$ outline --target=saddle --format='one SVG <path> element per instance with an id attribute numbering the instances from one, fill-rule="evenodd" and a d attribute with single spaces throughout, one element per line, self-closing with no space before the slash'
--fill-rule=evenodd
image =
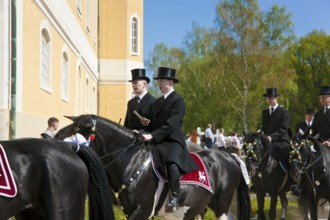
<path id="1" fill-rule="evenodd" d="M 8 160 L 5 152 L 2 146 L 0 144 L 0 196 L 11 197 L 15 197 L 17 193 L 17 189 L 16 185 L 15 180 L 13 177 L 12 171 Z"/>
<path id="2" fill-rule="evenodd" d="M 196 185 L 200 186 L 213 193 L 213 189 L 212 189 L 210 180 L 209 175 L 204 164 L 204 163 L 198 154 L 194 153 L 190 153 L 191 156 L 200 169 L 195 171 L 190 172 L 183 175 L 180 179 L 180 184 L 185 185 Z M 167 178 L 165 174 L 164 170 L 161 169 L 156 167 L 154 162 L 152 163 L 153 167 L 153 170 L 158 179 L 161 181 L 167 182 Z"/>

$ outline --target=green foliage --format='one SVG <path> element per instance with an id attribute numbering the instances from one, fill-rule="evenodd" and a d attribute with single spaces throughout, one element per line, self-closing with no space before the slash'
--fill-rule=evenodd
<path id="1" fill-rule="evenodd" d="M 183 39 L 181 48 L 169 48 L 162 44 L 156 46 L 150 58 L 145 62 L 146 67 L 154 71 L 160 66 L 167 66 L 177 69 L 177 76 L 181 82 L 175 88 L 185 99 L 187 110 L 184 123 L 185 132 L 198 127 L 204 127 L 211 122 L 216 128 L 223 127 L 228 131 L 255 131 L 260 128 L 261 114 L 262 109 L 266 108 L 262 95 L 267 87 L 278 87 L 280 93 L 279 104 L 290 110 L 291 118 L 291 126 L 303 118 L 304 107 L 315 107 L 319 106 L 317 96 L 320 85 L 330 85 L 330 78 L 326 76 L 330 70 L 330 47 L 329 37 L 323 32 L 315 31 L 295 43 L 296 37 L 293 30 L 292 16 L 282 7 L 275 5 L 266 12 L 262 12 L 259 8 L 257 0 L 221 0 L 216 8 L 215 28 L 205 28 L 193 23 L 192 28 Z M 153 91 L 159 91 L 155 86 Z"/>
<path id="2" fill-rule="evenodd" d="M 320 85 L 330 85 L 330 79 L 329 75 L 330 69 L 330 36 L 326 35 L 323 31 L 313 31 L 306 36 L 300 39 L 290 48 L 290 60 L 296 71 L 297 75 L 295 82 L 297 86 L 297 91 L 294 97 L 291 101 L 291 106 L 293 122 L 296 123 L 302 120 L 305 109 L 311 107 L 317 110 L 320 106 L 318 97 Z"/>

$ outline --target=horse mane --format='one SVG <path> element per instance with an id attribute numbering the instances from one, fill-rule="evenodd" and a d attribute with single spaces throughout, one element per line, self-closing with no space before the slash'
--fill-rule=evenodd
<path id="1" fill-rule="evenodd" d="M 90 116 L 97 119 L 96 125 L 97 124 L 99 124 L 101 122 L 105 127 L 109 127 L 123 135 L 128 137 L 130 138 L 134 138 L 135 132 L 109 119 L 105 118 L 101 116 L 93 115 L 94 114 L 90 115 Z"/>

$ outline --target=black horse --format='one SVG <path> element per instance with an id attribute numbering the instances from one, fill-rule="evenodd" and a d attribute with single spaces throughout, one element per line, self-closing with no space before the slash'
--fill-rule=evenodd
<path id="1" fill-rule="evenodd" d="M 254 190 L 256 194 L 258 206 L 258 219 L 263 220 L 265 219 L 264 208 L 265 196 L 268 194 L 271 200 L 270 201 L 269 218 L 272 220 L 276 218 L 276 208 L 278 196 L 279 196 L 282 208 L 281 219 L 285 219 L 288 205 L 288 200 L 286 196 L 286 192 L 290 190 L 290 186 L 293 182 L 288 179 L 288 173 L 285 173 L 279 165 L 274 168 L 270 173 L 267 170 L 267 165 L 269 157 L 269 153 L 270 143 L 266 136 L 262 134 L 258 133 L 252 133 L 245 135 L 243 149 L 245 153 L 245 158 L 248 171 L 252 181 Z"/>
<path id="2" fill-rule="evenodd" d="M 227 219 L 227 215 L 234 193 L 238 188 L 240 215 L 238 219 L 249 219 L 250 213 L 250 201 L 248 187 L 243 177 L 237 161 L 230 155 L 224 152 L 209 150 L 204 150 L 197 152 L 204 162 L 208 172 L 211 182 L 213 193 L 201 187 L 194 185 L 181 185 L 181 196 L 179 202 L 180 206 L 179 210 L 174 213 L 164 213 L 164 206 L 168 192 L 168 184 L 158 180 L 155 175 L 152 166 L 152 154 L 151 148 L 156 146 L 153 143 L 144 141 L 139 135 L 107 119 L 93 115 L 82 115 L 78 117 L 71 117 L 73 123 L 62 129 L 57 133 L 57 137 L 61 139 L 78 132 L 87 138 L 92 135 L 95 137 L 91 145 L 103 159 L 104 165 L 110 177 L 109 181 L 114 190 L 118 193 L 120 203 L 126 216 L 131 220 L 142 220 L 157 215 L 169 219 L 192 219 L 201 212 L 208 206 L 213 210 L 217 219 Z"/>
<path id="3" fill-rule="evenodd" d="M 16 183 L 17 189 L 17 195 L 11 198 L 0 196 L 0 220 L 8 219 L 13 216 L 18 220 L 84 220 L 86 194 L 89 193 L 89 219 L 98 220 L 102 219 L 107 220 L 115 219 L 111 205 L 112 201 L 110 191 L 101 161 L 94 151 L 86 147 L 81 147 L 64 142 L 30 138 L 7 141 L 0 141 L 3 148 L 12 171 L 12 175 Z M 3 160 L 0 160 L 0 166 L 4 165 Z"/>
<path id="4" fill-rule="evenodd" d="M 306 137 L 306 135 L 297 135 L 293 140 L 292 148 L 290 154 L 290 161 L 291 163 L 290 174 L 295 181 L 301 186 L 302 192 L 308 201 L 309 211 L 310 209 L 310 215 L 312 220 L 318 220 L 318 215 L 317 208 L 320 200 L 325 199 L 326 201 L 330 201 L 330 173 L 329 169 L 330 165 L 330 150 L 317 140 L 312 137 Z M 330 220 L 330 212 L 328 218 Z"/>

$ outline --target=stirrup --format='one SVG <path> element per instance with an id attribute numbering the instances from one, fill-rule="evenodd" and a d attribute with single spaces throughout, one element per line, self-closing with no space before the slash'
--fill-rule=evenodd
<path id="1" fill-rule="evenodd" d="M 178 198 L 172 197 L 171 197 L 166 204 L 165 208 L 165 212 L 176 212 L 178 210 L 179 206 L 178 202 Z"/>

